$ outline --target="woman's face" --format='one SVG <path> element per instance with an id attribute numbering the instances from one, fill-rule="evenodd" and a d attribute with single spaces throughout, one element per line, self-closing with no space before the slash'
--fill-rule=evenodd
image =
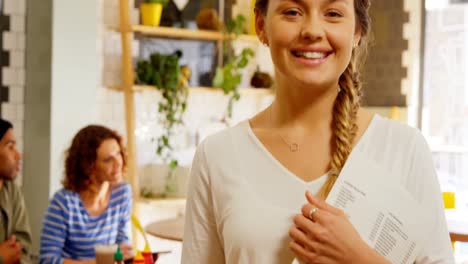
<path id="1" fill-rule="evenodd" d="M 122 179 L 122 172 L 123 160 L 121 151 L 120 147 L 118 143 L 115 139 L 105 139 L 97 149 L 97 157 L 95 163 L 93 167 L 93 171 L 91 177 L 92 181 L 100 184 L 106 181 L 113 183 L 119 183 Z"/>
<path id="2" fill-rule="evenodd" d="M 266 15 L 257 14 L 256 23 L 259 38 L 269 46 L 273 61 L 275 65 L 277 78 L 282 78 L 287 81 L 292 80 L 311 86 L 336 86 L 340 76 L 344 71 L 349 63 L 353 47 L 359 40 L 359 33 L 356 29 L 354 6 L 353 0 L 270 0 Z"/>

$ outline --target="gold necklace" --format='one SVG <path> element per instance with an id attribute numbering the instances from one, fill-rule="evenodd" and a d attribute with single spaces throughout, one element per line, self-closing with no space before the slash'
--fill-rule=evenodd
<path id="1" fill-rule="evenodd" d="M 287 145 L 290 151 L 291 152 L 295 152 L 299 151 L 299 144 L 296 142 L 289 142 L 278 132 L 279 137 L 281 138 L 283 142 Z M 270 106 L 269 113 L 269 115 L 270 123 L 273 124 L 272 119 L 272 106 Z"/>

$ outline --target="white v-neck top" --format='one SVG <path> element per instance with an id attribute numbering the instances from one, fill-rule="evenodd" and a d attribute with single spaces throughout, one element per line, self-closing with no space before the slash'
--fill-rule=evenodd
<path id="1" fill-rule="evenodd" d="M 221 264 L 247 264 L 251 263 L 262 264 L 291 263 L 294 257 L 288 246 L 289 241 L 288 230 L 293 224 L 292 219 L 306 202 L 304 195 L 306 189 L 316 194 L 326 180 L 326 175 L 310 182 L 305 182 L 291 172 L 278 161 L 257 138 L 247 120 L 207 138 L 198 147 L 192 167 L 188 193 L 182 259 L 182 263 Z M 394 177 L 391 181 L 397 181 L 419 201 L 426 215 L 421 220 L 429 223 L 431 230 L 426 230 L 429 238 L 416 263 L 453 263 L 453 257 L 446 225 L 440 189 L 433 166 L 431 154 L 423 137 L 417 130 L 375 115 L 369 126 L 353 150 L 362 152 L 388 170 Z"/>

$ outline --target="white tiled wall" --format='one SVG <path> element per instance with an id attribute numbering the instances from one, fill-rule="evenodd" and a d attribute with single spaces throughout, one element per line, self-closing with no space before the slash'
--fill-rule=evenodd
<path id="1" fill-rule="evenodd" d="M 24 109 L 25 61 L 25 28 L 26 0 L 4 0 L 4 13 L 10 17 L 10 31 L 3 33 L 3 49 L 9 53 L 10 59 L 10 65 L 1 69 L 2 79 L 2 85 L 9 87 L 9 102 L 1 104 L 2 118 L 6 119 L 12 122 L 16 134 L 18 150 L 22 152 L 23 148 L 23 131 Z M 17 181 L 21 182 L 21 174 Z"/>

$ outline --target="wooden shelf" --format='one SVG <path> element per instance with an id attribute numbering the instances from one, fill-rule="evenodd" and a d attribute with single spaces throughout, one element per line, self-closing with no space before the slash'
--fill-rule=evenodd
<path id="1" fill-rule="evenodd" d="M 240 88 L 238 92 L 242 95 L 250 94 L 263 95 L 270 95 L 274 94 L 272 89 L 262 88 Z M 223 93 L 221 89 L 213 87 L 190 87 L 189 89 L 189 93 L 217 93 L 221 94 Z M 155 86 L 145 85 L 136 85 L 134 86 L 133 87 L 133 91 L 137 92 L 148 91 L 156 91 L 156 87 Z"/>
<path id="2" fill-rule="evenodd" d="M 220 32 L 216 31 L 204 30 L 193 30 L 181 28 L 165 27 L 154 27 L 139 25 L 133 25 L 132 30 L 134 33 L 138 33 L 149 36 L 165 38 L 186 39 L 196 40 L 213 41 L 218 41 L 226 39 L 226 36 Z M 258 43 L 258 39 L 256 35 L 240 35 L 238 40 Z"/>

